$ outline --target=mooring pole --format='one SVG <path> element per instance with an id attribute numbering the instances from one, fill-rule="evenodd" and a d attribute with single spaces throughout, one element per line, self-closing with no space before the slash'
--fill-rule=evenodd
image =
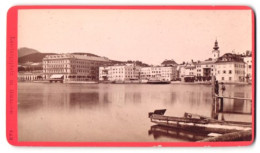
<path id="1" fill-rule="evenodd" d="M 224 97 L 220 98 L 220 112 L 223 112 L 224 102 L 224 98 L 222 98 Z"/>
<path id="2" fill-rule="evenodd" d="M 212 78 L 212 110 L 211 117 L 214 119 L 218 119 L 218 112 L 219 106 L 217 104 L 217 99 L 215 95 L 215 87 L 216 79 L 214 75 Z"/>

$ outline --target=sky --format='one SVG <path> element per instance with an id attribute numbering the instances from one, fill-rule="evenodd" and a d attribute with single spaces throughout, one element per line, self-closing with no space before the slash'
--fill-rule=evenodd
<path id="1" fill-rule="evenodd" d="M 31 9 L 29 10 L 19 10 L 18 15 L 18 48 L 25 47 L 32 48 L 44 53 L 62 53 L 85 52 L 107 57 L 114 60 L 139 60 L 149 64 L 158 65 L 166 59 L 172 59 L 179 63 L 184 61 L 199 60 L 204 60 L 210 58 L 216 38 L 219 43 L 220 56 L 228 52 L 242 53 L 248 50 L 252 50 L 252 23 L 251 10 L 104 10 L 98 9 L 94 10 L 74 9 L 68 10 L 58 9 L 45 9 L 37 10 Z"/>

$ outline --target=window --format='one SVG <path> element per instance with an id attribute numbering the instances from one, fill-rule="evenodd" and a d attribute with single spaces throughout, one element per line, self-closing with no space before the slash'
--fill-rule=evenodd
<path id="1" fill-rule="evenodd" d="M 227 71 L 223 70 L 223 74 L 226 74 L 226 72 Z"/>
<path id="2" fill-rule="evenodd" d="M 251 65 L 247 66 L 251 69 Z"/>
<path id="3" fill-rule="evenodd" d="M 229 70 L 229 74 L 232 74 L 232 70 Z"/>
<path id="4" fill-rule="evenodd" d="M 222 77 L 222 80 L 224 80 L 224 77 Z"/>
<path id="5" fill-rule="evenodd" d="M 229 77 L 229 81 L 233 80 L 232 79 L 232 77 Z"/>

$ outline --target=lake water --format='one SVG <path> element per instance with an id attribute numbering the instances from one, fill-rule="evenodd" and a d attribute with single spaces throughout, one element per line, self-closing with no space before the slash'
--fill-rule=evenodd
<path id="1" fill-rule="evenodd" d="M 34 83 L 18 82 L 18 137 L 19 141 L 46 141 L 79 142 L 81 141 L 88 142 L 111 141 L 109 142 L 124 141 L 130 142 L 147 141 L 169 141 L 174 142 L 191 141 L 195 141 L 205 136 L 197 132 L 196 134 L 183 131 L 175 131 L 171 129 L 157 127 L 152 123 L 148 117 L 148 112 L 152 112 L 156 109 L 167 109 L 165 115 L 174 116 L 183 116 L 184 112 L 194 113 L 210 117 L 212 108 L 211 85 L 205 85 L 174 84 L 160 85 L 138 84 L 73 84 L 51 83 Z M 226 90 L 224 94 L 227 96 L 244 97 L 251 98 L 252 92 L 251 85 L 226 85 Z M 251 107 L 251 102 L 228 100 L 224 106 L 224 111 L 228 111 L 250 113 Z M 224 119 L 230 120 L 251 122 L 251 115 L 231 114 L 226 114 Z"/>

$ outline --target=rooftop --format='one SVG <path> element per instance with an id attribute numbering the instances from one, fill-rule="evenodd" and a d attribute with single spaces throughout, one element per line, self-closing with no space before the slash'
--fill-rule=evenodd
<path id="1" fill-rule="evenodd" d="M 65 59 L 70 58 L 81 59 L 85 60 L 100 61 L 104 61 L 108 62 L 109 60 L 109 59 L 105 57 L 93 56 L 85 54 L 79 54 L 67 53 L 69 54 L 64 54 L 52 55 L 48 55 L 43 59 Z"/>

